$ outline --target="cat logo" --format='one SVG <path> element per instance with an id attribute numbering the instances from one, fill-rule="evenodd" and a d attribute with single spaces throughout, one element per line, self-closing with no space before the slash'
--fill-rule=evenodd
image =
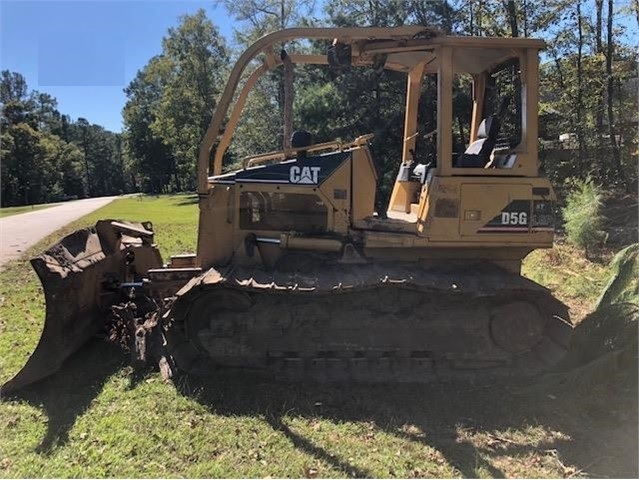
<path id="1" fill-rule="evenodd" d="M 321 167 L 316 166 L 312 167 L 306 166 L 302 167 L 296 166 L 291 166 L 289 174 L 290 183 L 303 184 L 310 184 L 314 185 L 318 184 L 319 174 Z"/>

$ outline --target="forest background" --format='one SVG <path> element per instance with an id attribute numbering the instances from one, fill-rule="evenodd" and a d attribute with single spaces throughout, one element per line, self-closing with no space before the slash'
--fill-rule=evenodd
<path id="1" fill-rule="evenodd" d="M 0 80 L 0 152 L 1 206 L 15 206 L 135 192 L 160 194 L 195 190 L 195 164 L 200 143 L 235 58 L 256 39 L 269 32 L 292 26 L 396 26 L 412 24 L 434 27 L 454 35 L 531 37 L 544 39 L 549 46 L 541 55 L 540 154 L 543 169 L 559 189 L 589 178 L 607 192 L 637 193 L 638 98 L 637 39 L 628 40 L 627 29 L 639 27 L 639 0 L 327 0 L 318 4 L 310 0 L 219 0 L 237 26 L 233 39 L 224 38 L 204 10 L 180 17 L 178 25 L 169 29 L 162 42 L 162 52 L 150 59 L 125 89 L 127 101 L 123 111 L 124 132 L 113 133 L 85 118 L 73 119 L 59 111 L 54 96 L 30 89 L 22 73 L 2 70 Z M 383 174 L 382 197 L 387 193 L 399 162 L 404 108 L 405 78 L 396 72 L 355 69 L 335 71 L 308 66 L 295 68 L 294 128 L 309 130 L 318 143 L 338 137 L 348 141 L 364 133 L 375 133 L 371 150 Z M 238 163 L 244 156 L 279 149 L 283 139 L 282 115 L 284 91 L 282 73 L 276 70 L 260 80 L 251 95 L 224 163 L 228 168 Z M 455 110 L 469 109 L 472 93 L 463 85 L 456 85 Z M 465 117 L 456 118 L 456 143 L 467 144 L 469 127 Z M 326 43 L 287 44 L 286 49 L 325 52 Z M 435 105 L 427 95 L 423 108 L 434 113 Z M 425 125 L 423 134 L 435 126 Z"/>

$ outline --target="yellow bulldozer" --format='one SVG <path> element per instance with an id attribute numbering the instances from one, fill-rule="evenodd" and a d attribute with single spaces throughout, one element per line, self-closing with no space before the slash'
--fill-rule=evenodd
<path id="1" fill-rule="evenodd" d="M 538 56 L 545 43 L 536 39 L 455 37 L 419 25 L 393 28 L 294 28 L 268 34 L 249 47 L 237 60 L 204 137 L 198 160 L 199 229 L 196 254 L 174 256 L 164 266 L 153 240 L 152 224 L 102 220 L 93 228 L 77 231 L 31 261 L 46 293 L 47 312 L 41 342 L 22 370 L 2 388 L 4 394 L 54 373 L 68 356 L 99 332 L 126 339 L 136 359 L 155 358 L 166 377 L 175 372 L 230 367 L 256 370 L 280 378 L 296 380 L 421 382 L 441 378 L 531 376 L 554 366 L 566 351 L 572 331 L 567 309 L 549 290 L 519 275 L 522 259 L 533 250 L 553 247 L 555 194 L 548 180 L 540 175 L 538 155 Z M 380 182 L 368 131 L 352 141 L 313 142 L 311 133 L 291 130 L 290 101 L 284 109 L 285 144 L 281 150 L 245 158 L 241 168 L 224 172 L 223 161 L 251 89 L 267 71 L 304 64 L 325 65 L 329 68 L 371 68 L 405 73 L 407 81 L 401 158 L 387 209 L 375 209 Z M 277 46 L 299 40 L 326 41 L 326 55 L 277 51 Z M 433 84 L 436 128 L 427 133 L 420 110 L 427 80 Z M 454 97 L 460 85 L 472 88 L 472 107 L 454 112 Z M 467 141 L 461 141 L 455 124 L 462 115 L 471 127 Z"/>

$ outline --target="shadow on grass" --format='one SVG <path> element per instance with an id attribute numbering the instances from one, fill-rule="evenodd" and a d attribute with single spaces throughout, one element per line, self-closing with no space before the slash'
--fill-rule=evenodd
<path id="1" fill-rule="evenodd" d="M 183 375 L 176 378 L 174 384 L 179 393 L 198 402 L 219 415 L 231 416 L 246 415 L 263 417 L 274 431 L 281 433 L 300 451 L 330 465 L 345 477 L 363 478 L 378 475 L 331 451 L 330 445 L 323 445 L 297 432 L 290 424 L 290 418 L 320 418 L 336 422 L 368 422 L 381 431 L 437 450 L 458 473 L 465 477 L 504 477 L 510 474 L 499 467 L 504 456 L 517 458 L 516 462 L 554 461 L 556 470 L 566 476 L 583 473 L 598 477 L 637 478 L 637 388 L 622 395 L 605 388 L 593 388 L 591 395 L 586 395 L 573 385 L 558 381 L 531 384 L 476 386 L 466 383 L 439 383 L 424 385 L 349 385 L 335 386 L 313 383 L 293 384 L 271 381 L 260 376 L 234 371 L 221 371 L 208 376 Z M 66 362 L 58 374 L 24 390 L 14 396 L 44 410 L 48 418 L 48 430 L 36 451 L 45 455 L 68 441 L 68 432 L 101 392 L 108 378 L 129 364 L 129 356 L 116 347 L 104 342 L 95 341 L 88 344 Z M 524 432 L 530 427 L 541 428 L 543 435 L 529 435 L 522 441 L 504 438 L 505 431 Z M 144 377 L 148 371 L 131 375 L 131 389 Z M 525 464 L 519 475 L 526 475 Z M 390 470 L 386 476 L 395 476 Z"/>
<path id="2" fill-rule="evenodd" d="M 179 206 L 186 206 L 190 205 L 197 204 L 199 200 L 199 198 L 197 194 L 193 195 L 184 196 L 177 204 Z"/>
<path id="3" fill-rule="evenodd" d="M 352 421 L 371 422 L 378 428 L 398 437 L 407 439 L 437 449 L 462 476 L 474 478 L 482 476 L 505 477 L 506 473 L 497 467 L 499 457 L 507 456 L 522 459 L 529 454 L 532 462 L 537 458 L 545 457 L 556 463 L 555 468 L 565 476 L 587 473 L 597 476 L 637 478 L 637 392 L 621 397 L 610 391 L 593 392 L 593 399 L 583 399 L 581 393 L 572 396 L 560 383 L 478 386 L 457 383 L 418 385 L 367 385 L 337 387 L 320 384 L 289 384 L 267 381 L 258 376 L 225 372 L 210 376 L 184 376 L 175 383 L 177 390 L 219 414 L 263 416 L 274 430 L 281 432 L 300 450 L 331 465 L 348 477 L 372 477 L 373 473 L 359 468 L 291 430 L 287 424 L 289 417 L 323 418 L 336 422 Z M 528 427 L 541 427 L 544 433 L 538 440 L 520 443 L 503 437 L 503 432 L 510 430 L 526 431 Z M 484 440 L 471 439 L 475 435 L 483 436 Z"/>
<path id="4" fill-rule="evenodd" d="M 334 468 L 342 472 L 345 476 L 355 478 L 365 478 L 372 477 L 370 473 L 353 465 L 331 453 L 325 449 L 315 444 L 311 441 L 296 433 L 289 428 L 284 421 L 281 415 L 268 415 L 266 419 L 273 430 L 278 431 L 291 441 L 295 448 L 329 464 Z"/>
<path id="5" fill-rule="evenodd" d="M 22 400 L 44 411 L 48 418 L 46 434 L 35 451 L 46 455 L 54 449 L 67 443 L 69 432 L 78 418 L 91 406 L 92 402 L 100 393 L 109 377 L 127 365 L 128 357 L 119 347 L 102 341 L 93 341 L 88 343 L 65 362 L 59 372 L 54 375 L 27 387 L 6 398 L 10 400 Z"/>
<path id="6" fill-rule="evenodd" d="M 274 430 L 281 432 L 300 450 L 331 465 L 346 477 L 369 478 L 375 475 L 358 467 L 293 432 L 286 423 L 286 417 L 324 418 L 336 422 L 371 422 L 378 428 L 399 437 L 420 443 L 438 450 L 455 469 L 465 477 L 478 478 L 481 467 L 494 477 L 504 477 L 505 473 L 482 459 L 475 447 L 470 442 L 458 440 L 458 428 L 503 428 L 520 424 L 511 424 L 505 416 L 495 423 L 495 409 L 491 408 L 492 415 L 467 401 L 467 394 L 461 390 L 459 385 L 397 385 L 390 389 L 382 385 L 365 385 L 333 387 L 320 384 L 290 384 L 266 381 L 259 377 L 246 374 L 232 375 L 222 373 L 215 376 L 184 377 L 175 384 L 179 391 L 220 414 L 227 415 L 259 415 L 265 418 Z M 405 433 L 406 425 L 417 426 L 419 433 Z"/>

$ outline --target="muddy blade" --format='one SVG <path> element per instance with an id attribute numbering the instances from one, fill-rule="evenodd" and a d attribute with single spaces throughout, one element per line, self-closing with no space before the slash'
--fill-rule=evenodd
<path id="1" fill-rule="evenodd" d="M 106 280 L 124 281 L 131 268 L 131 251 L 141 258 L 142 263 L 150 261 L 155 266 L 161 262 L 157 250 L 149 245 L 143 245 L 140 239 L 116 234 L 119 230 L 104 220 L 92 228 L 76 231 L 42 254 L 32 259 L 31 263 L 42 283 L 46 302 L 46 313 L 44 327 L 36 349 L 21 370 L 0 389 L 3 396 L 55 373 L 66 359 L 104 327 L 104 309 L 118 294 L 103 287 Z"/>

